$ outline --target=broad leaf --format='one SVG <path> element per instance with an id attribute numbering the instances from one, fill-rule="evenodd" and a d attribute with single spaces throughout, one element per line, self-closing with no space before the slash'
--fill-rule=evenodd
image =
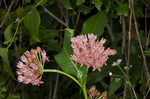
<path id="1" fill-rule="evenodd" d="M 86 1 L 84 0 L 76 0 L 76 5 L 80 5 L 84 3 Z"/>
<path id="2" fill-rule="evenodd" d="M 69 28 L 66 28 L 65 31 L 64 42 L 63 46 L 71 56 L 72 53 L 72 50 L 70 42 L 71 38 L 74 34 L 74 30 Z"/>
<path id="3" fill-rule="evenodd" d="M 55 56 L 55 59 L 56 61 L 64 72 L 71 74 L 75 76 L 77 75 L 77 73 L 75 67 L 76 66 L 73 61 L 72 61 L 70 56 L 66 49 L 63 49 L 62 52 Z"/>
<path id="4" fill-rule="evenodd" d="M 3 63 L 3 67 L 4 71 L 8 73 L 10 76 L 14 78 L 14 76 L 12 72 L 8 58 L 8 49 L 6 48 L 0 48 L 0 55 L 2 59 Z"/>
<path id="5" fill-rule="evenodd" d="M 75 64 L 74 63 L 71 59 L 71 51 L 70 40 L 74 33 L 74 30 L 69 28 L 66 28 L 65 31 L 65 35 L 64 39 L 63 50 L 57 55 L 55 57 L 56 62 L 57 62 L 62 69 L 66 72 L 70 74 L 72 74 L 76 76 L 76 74 L 77 70 L 75 69 L 77 69 Z"/>
<path id="6" fill-rule="evenodd" d="M 116 7 L 117 15 L 122 16 L 120 15 L 127 16 L 128 16 L 129 12 L 129 8 L 127 3 L 122 4 L 121 2 L 117 8 Z"/>
<path id="7" fill-rule="evenodd" d="M 11 24 L 9 25 L 8 25 L 4 32 L 5 44 L 6 42 L 9 43 L 10 42 L 12 30 L 12 24 Z"/>
<path id="8" fill-rule="evenodd" d="M 64 7 L 67 9 L 72 9 L 71 5 L 70 0 L 59 0 L 62 4 L 63 2 Z"/>
<path id="9" fill-rule="evenodd" d="M 38 11 L 37 12 L 36 8 L 33 7 L 31 11 L 32 12 L 30 12 L 25 16 L 24 21 L 24 25 L 27 29 L 29 32 L 30 39 L 30 43 L 35 43 L 40 41 L 39 38 L 39 33 L 40 19 L 40 15 Z"/>
<path id="10" fill-rule="evenodd" d="M 16 12 L 17 16 L 21 17 L 25 16 L 25 9 L 21 7 L 20 7 L 16 9 Z"/>
<path id="11" fill-rule="evenodd" d="M 26 0 L 23 2 L 28 3 L 32 2 L 30 1 L 32 0 Z"/>
<path id="12" fill-rule="evenodd" d="M 98 35 L 102 35 L 102 34 L 104 31 L 104 29 L 107 23 L 107 18 L 105 14 L 101 12 L 97 13 L 97 14 L 92 16 L 84 22 L 82 30 L 82 34 L 93 33 Z"/>
<path id="13" fill-rule="evenodd" d="M 92 0 L 92 4 L 94 4 L 97 9 L 100 10 L 103 3 L 101 0 Z"/>
<path id="14" fill-rule="evenodd" d="M 40 37 L 40 41 L 42 41 L 42 44 L 43 48 L 47 49 L 47 51 L 55 51 L 53 52 L 58 51 L 60 50 L 59 37 L 59 31 L 55 30 L 46 29 L 45 27 L 40 26 L 40 32 L 39 33 Z M 56 46 L 51 46 L 54 45 Z"/>
<path id="15" fill-rule="evenodd" d="M 97 71 L 89 73 L 88 76 L 88 84 L 91 84 L 99 82 L 102 80 L 104 80 L 102 79 L 108 75 L 108 67 L 104 67 L 101 71 L 102 72 Z"/>
<path id="16" fill-rule="evenodd" d="M 122 84 L 122 80 L 120 78 L 117 78 L 113 79 L 109 87 L 108 95 L 111 96 L 113 94 L 120 88 Z"/>
<path id="17" fill-rule="evenodd" d="M 150 49 L 146 49 L 148 50 L 144 51 L 146 55 L 150 56 Z"/>

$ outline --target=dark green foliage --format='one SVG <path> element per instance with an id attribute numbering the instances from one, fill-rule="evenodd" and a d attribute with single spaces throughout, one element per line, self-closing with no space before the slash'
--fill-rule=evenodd
<path id="1" fill-rule="evenodd" d="M 147 99 L 150 97 L 150 93 L 147 93 L 149 88 L 149 84 L 147 82 L 146 70 L 145 70 L 143 58 L 136 33 L 134 21 L 132 16 L 131 35 L 131 43 L 130 47 L 128 46 L 129 42 L 128 36 L 129 28 L 130 11 L 131 11 L 128 0 L 16 0 L 11 7 L 10 5 L 13 0 L 0 0 L 0 99 L 53 99 L 55 90 L 57 89 L 56 95 L 56 99 L 83 99 L 82 91 L 79 86 L 70 79 L 64 76 L 59 75 L 58 77 L 56 73 L 47 73 L 43 75 L 44 84 L 39 87 L 29 85 L 25 85 L 18 83 L 17 78 L 16 69 L 16 65 L 24 51 L 29 50 L 38 46 L 46 50 L 48 56 L 51 61 L 44 66 L 49 69 L 52 68 L 62 70 L 78 79 L 82 85 L 87 84 L 87 88 L 89 88 L 93 85 L 95 85 L 100 93 L 107 91 L 108 99 L 122 99 L 124 92 L 124 86 L 129 84 L 126 77 L 124 75 L 115 65 L 114 68 L 111 64 L 118 59 L 121 58 L 123 62 L 119 65 L 123 70 L 129 77 L 129 79 L 139 99 L 143 99 L 143 97 L 147 95 Z M 70 42 L 71 37 L 81 34 L 86 34 L 91 33 L 97 34 L 100 40 L 102 36 L 107 39 L 107 43 L 104 45 L 117 50 L 117 55 L 109 58 L 107 64 L 102 68 L 101 72 L 97 71 L 92 71 L 92 67 L 88 69 L 86 66 L 81 66 L 70 59 L 73 51 L 71 47 Z M 146 56 L 146 62 L 149 72 L 150 70 L 150 59 L 149 28 L 149 4 L 150 4 L 149 0 L 134 0 L 134 4 L 135 14 L 137 22 L 141 40 L 142 47 Z M 126 93 L 126 99 L 131 99 L 131 97 L 134 99 L 134 95 L 130 87 L 128 85 Z M 128 52 L 130 56 L 129 66 L 127 66 Z M 52 13 L 51 15 L 46 13 L 45 8 L 46 8 Z M 123 25 L 125 25 L 125 32 L 125 36 L 123 33 Z M 109 72 L 113 72 L 111 76 L 109 76 Z M 58 82 L 58 87 L 55 86 L 56 82 Z M 123 47 L 123 38 L 125 42 Z M 67 24 L 68 26 L 64 25 L 63 23 Z M 125 23 L 122 22 L 123 18 Z"/>
<path id="2" fill-rule="evenodd" d="M 106 26 L 107 22 L 107 17 L 104 13 L 101 12 L 97 13 L 98 14 L 92 16 L 84 22 L 83 26 L 82 31 L 83 34 L 92 33 L 99 35 L 102 35 L 104 31 L 104 27 Z"/>

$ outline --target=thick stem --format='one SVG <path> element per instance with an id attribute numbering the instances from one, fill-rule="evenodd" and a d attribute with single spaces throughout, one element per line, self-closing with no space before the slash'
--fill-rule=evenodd
<path id="1" fill-rule="evenodd" d="M 82 88 L 84 96 L 85 99 L 88 99 L 87 93 L 86 84 L 84 84 Z"/>
<path id="2" fill-rule="evenodd" d="M 70 78 L 74 81 L 81 87 L 82 87 L 80 83 L 75 77 L 71 76 L 71 75 L 59 70 L 53 69 L 44 69 L 43 72 L 52 72 L 59 73 L 66 76 Z"/>

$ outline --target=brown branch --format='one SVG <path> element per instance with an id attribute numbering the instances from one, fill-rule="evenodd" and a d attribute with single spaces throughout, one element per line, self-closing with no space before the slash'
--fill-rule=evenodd
<path id="1" fill-rule="evenodd" d="M 122 34 L 123 32 L 122 39 L 122 55 L 126 54 L 125 53 L 126 45 L 126 27 L 125 18 L 126 17 L 122 16 Z"/>
<path id="2" fill-rule="evenodd" d="M 131 9 L 130 11 L 129 23 L 129 27 L 128 38 L 128 48 L 127 61 L 126 65 L 129 66 L 130 64 L 130 51 L 131 47 L 130 49 L 131 43 L 131 36 L 132 22 L 132 15 L 133 13 Z M 125 85 L 124 90 L 123 99 L 125 99 L 126 95 L 127 85 Z M 123 29 L 124 29 L 123 32 L 125 32 L 125 24 L 124 22 Z M 128 71 L 126 71 L 127 73 L 128 75 Z M 123 21 L 124 21 L 124 20 L 123 19 Z M 125 36 L 125 33 L 124 34 Z M 124 42 L 125 44 L 125 41 Z"/>
<path id="3" fill-rule="evenodd" d="M 135 27 L 136 32 L 139 45 L 142 55 L 144 63 L 143 67 L 144 65 L 144 71 L 146 72 L 144 72 L 147 78 L 147 86 L 150 86 L 148 85 L 150 81 L 150 76 L 147 65 L 146 58 L 146 57 L 143 50 L 143 46 L 142 45 L 140 36 L 138 27 L 136 18 L 134 8 L 134 1 L 132 0 L 131 7 L 132 13 L 133 11 L 133 16 Z"/>
<path id="4" fill-rule="evenodd" d="M 145 29 L 146 37 L 148 35 L 146 42 L 145 48 L 147 49 L 149 44 L 150 33 L 150 29 L 148 32 L 147 27 L 147 8 L 145 8 Z M 146 94 L 143 99 L 146 99 L 150 91 L 150 87 L 149 87 L 147 92 L 146 93 Z"/>
<path id="5" fill-rule="evenodd" d="M 57 99 L 56 95 L 57 97 L 57 92 L 59 81 L 59 74 L 57 72 L 56 77 L 56 81 L 54 89 L 55 88 L 54 90 L 53 97 L 52 99 Z"/>
<path id="6" fill-rule="evenodd" d="M 5 7 L 6 9 L 7 7 L 7 5 L 5 0 L 3 0 Z"/>
<path id="7" fill-rule="evenodd" d="M 51 79 L 51 76 L 49 79 L 49 93 L 48 97 L 50 98 L 47 99 L 52 99 L 52 91 L 53 87 Z"/>
<path id="8" fill-rule="evenodd" d="M 146 43 L 145 47 L 147 50 L 149 43 L 150 33 L 150 29 L 148 32 L 147 27 L 147 8 L 145 8 L 145 32 L 147 39 L 146 38 Z M 147 36 L 148 36 L 148 37 L 147 38 Z"/>
<path id="9" fill-rule="evenodd" d="M 10 12 L 12 7 L 15 2 L 15 0 L 13 0 L 10 5 L 7 12 L 4 17 L 1 23 L 0 24 L 0 28 L 2 28 L 6 21 Z"/>

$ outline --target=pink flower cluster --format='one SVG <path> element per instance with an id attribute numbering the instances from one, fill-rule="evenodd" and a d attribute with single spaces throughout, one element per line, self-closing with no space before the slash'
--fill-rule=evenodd
<path id="1" fill-rule="evenodd" d="M 96 35 L 92 34 L 88 34 L 88 36 L 84 35 L 82 35 L 75 37 L 71 38 L 71 43 L 72 43 L 71 45 L 73 49 L 73 56 L 72 54 L 71 59 L 75 61 L 76 63 L 80 63 L 82 65 L 86 65 L 89 69 L 89 67 L 93 67 L 93 71 L 95 71 L 97 69 L 99 71 L 101 71 L 101 67 L 105 64 L 106 64 L 107 61 L 109 57 L 107 56 L 114 55 L 117 53 L 116 50 L 108 48 L 105 50 L 104 46 L 103 46 L 106 41 L 107 40 L 103 38 L 99 41 L 96 41 L 97 37 Z"/>
<path id="2" fill-rule="evenodd" d="M 45 50 L 41 50 L 40 46 L 39 48 L 38 46 L 37 49 L 31 49 L 31 51 L 27 51 L 21 56 L 20 60 L 17 64 L 17 69 L 18 67 L 17 71 L 18 77 L 18 81 L 24 83 L 24 84 L 28 84 L 31 83 L 33 85 L 38 85 L 38 86 L 44 82 L 41 80 L 43 72 L 45 62 L 48 61 L 49 61 L 47 55 L 46 57 L 46 53 Z"/>

